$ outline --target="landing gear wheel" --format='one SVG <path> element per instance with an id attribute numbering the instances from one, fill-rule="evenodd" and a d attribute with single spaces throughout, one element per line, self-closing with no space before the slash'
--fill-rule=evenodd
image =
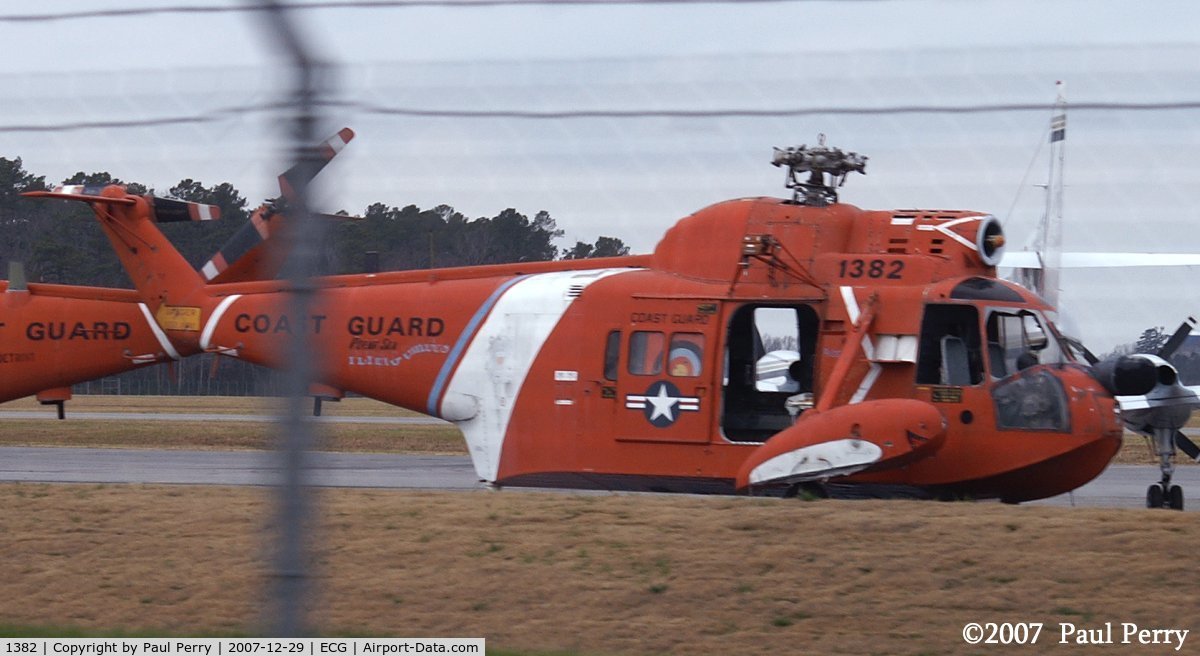
<path id="1" fill-rule="evenodd" d="M 1181 487 L 1177 485 L 1173 485 L 1169 489 L 1167 496 L 1167 504 L 1170 509 L 1178 510 L 1182 511 L 1184 507 L 1183 496 L 1183 492 Z"/>
<path id="2" fill-rule="evenodd" d="M 1146 497 L 1147 508 L 1162 508 L 1164 505 L 1164 490 L 1162 484 L 1156 483 L 1149 486 Z"/>

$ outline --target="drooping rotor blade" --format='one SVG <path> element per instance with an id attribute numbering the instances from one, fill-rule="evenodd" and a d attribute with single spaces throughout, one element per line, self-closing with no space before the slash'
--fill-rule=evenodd
<path id="1" fill-rule="evenodd" d="M 1069 337 L 1064 338 L 1070 346 L 1080 352 L 1085 358 L 1089 365 L 1095 365 L 1101 360 L 1091 352 L 1080 340 Z"/>
<path id="2" fill-rule="evenodd" d="M 136 198 L 127 194 L 123 185 L 63 185 L 48 191 L 32 191 L 21 194 L 27 197 L 83 201 L 92 204 L 120 205 L 127 206 L 136 204 Z M 204 221 L 220 219 L 220 209 L 213 205 L 146 195 L 145 198 L 149 203 L 151 210 L 151 218 L 158 223 L 186 221 Z M 119 194 L 104 195 L 108 188 L 115 188 Z"/>
<path id="3" fill-rule="evenodd" d="M 1200 447 L 1186 435 L 1180 431 L 1176 431 L 1175 438 L 1175 442 L 1178 449 L 1195 461 L 1200 462 Z"/>
<path id="4" fill-rule="evenodd" d="M 340 214 L 324 213 L 314 213 L 313 216 L 334 221 L 360 221 L 365 220 L 365 217 Z"/>
<path id="5" fill-rule="evenodd" d="M 264 205 L 254 211 L 249 219 L 220 249 L 200 270 L 207 282 L 230 282 L 241 279 L 248 275 L 254 277 L 253 271 L 258 268 L 261 258 L 261 247 L 272 233 L 271 220 L 279 217 L 269 205 Z"/>
<path id="6" fill-rule="evenodd" d="M 325 141 L 318 145 L 315 151 L 317 155 L 312 167 L 308 172 L 307 180 L 303 178 L 307 162 L 298 162 L 290 168 L 279 177 L 280 190 L 284 198 L 290 200 L 294 199 L 294 191 L 302 182 L 306 183 L 312 180 L 354 137 L 354 131 L 347 127 L 342 129 Z"/>
<path id="7" fill-rule="evenodd" d="M 220 219 L 220 208 L 213 205 L 173 199 L 148 196 L 151 206 L 154 220 L 159 223 L 190 221 L 205 221 Z"/>
<path id="8" fill-rule="evenodd" d="M 9 283 L 7 289 L 8 292 L 24 292 L 28 291 L 26 276 L 23 262 L 17 261 L 9 261 L 9 268 L 8 279 Z"/>
<path id="9" fill-rule="evenodd" d="M 110 185 L 87 186 L 81 185 L 65 185 L 57 187 L 50 191 L 34 191 L 24 192 L 20 195 L 27 197 L 83 201 L 89 203 L 97 203 L 111 205 L 136 205 L 136 198 L 125 196 L 115 197 L 102 195 L 104 189 Z M 119 187 L 124 194 L 124 187 Z"/>
<path id="10" fill-rule="evenodd" d="M 297 163 L 279 177 L 283 200 L 269 201 L 252 213 L 250 220 L 237 231 L 201 269 L 202 274 L 208 283 L 220 283 L 269 278 L 275 275 L 275 264 L 266 255 L 264 247 L 268 239 L 279 230 L 286 219 L 287 200 L 291 198 L 295 187 L 300 183 L 304 168 L 302 163 Z M 316 151 L 320 157 L 320 164 L 310 172 L 313 177 L 354 138 L 354 132 L 349 128 L 345 128 L 317 146 Z M 336 215 L 318 215 L 338 219 L 358 219 Z"/>
<path id="11" fill-rule="evenodd" d="M 1183 343 L 1187 339 L 1196 323 L 1195 317 L 1188 317 L 1160 349 L 1157 355 L 1165 360 L 1169 361 L 1171 357 L 1175 352 Z"/>

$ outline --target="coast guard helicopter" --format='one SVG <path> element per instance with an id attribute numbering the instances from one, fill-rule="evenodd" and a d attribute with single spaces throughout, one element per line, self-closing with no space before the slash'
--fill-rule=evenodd
<path id="1" fill-rule="evenodd" d="M 650 255 L 322 277 L 308 317 L 286 315 L 287 282 L 224 280 L 193 270 L 155 226 L 151 202 L 116 185 L 27 194 L 89 203 L 148 308 L 177 353 L 215 352 L 269 366 L 283 366 L 283 336 L 304 329 L 316 345 L 317 381 L 338 392 L 354 392 L 452 421 L 462 429 L 479 479 L 498 486 L 541 486 L 708 493 L 799 493 L 1033 500 L 1072 490 L 1099 475 L 1120 447 L 1122 431 L 1112 394 L 1134 394 L 1140 379 L 1123 366 L 1099 373 L 1083 362 L 1047 316 L 1052 309 L 1033 293 L 995 277 L 1005 238 L 995 217 L 972 211 L 917 210 L 867 211 L 838 201 L 838 190 L 851 172 L 865 172 L 866 157 L 822 145 L 776 150 L 772 164 L 785 169 L 790 198 L 746 198 L 717 203 L 677 222 Z M 795 354 L 782 380 L 762 381 L 758 373 L 769 343 L 787 344 Z"/>
<path id="2" fill-rule="evenodd" d="M 22 264 L 10 261 L 8 281 L 0 281 L 0 372 L 0 403 L 34 394 L 42 404 L 57 405 L 59 419 L 64 417 L 64 403 L 72 397 L 71 384 L 120 373 L 151 364 L 177 360 L 181 357 L 159 325 L 170 317 L 153 317 L 148 306 L 134 290 L 54 284 L 27 283 Z M 212 220 L 219 217 L 219 208 L 174 199 L 152 198 L 146 200 L 149 215 L 157 222 Z"/>
<path id="3" fill-rule="evenodd" d="M 155 315 L 135 290 L 51 284 L 26 283 L 23 266 L 13 261 L 8 281 L 0 281 L 0 367 L 5 375 L 0 378 L 0 403 L 34 394 L 41 403 L 57 405 L 59 419 L 65 418 L 64 403 L 72 398 L 71 384 L 120 373 L 150 364 L 174 361 L 201 352 L 195 348 L 178 350 L 164 332 L 197 320 L 191 308 L 177 309 L 156 303 Z M 258 207 L 244 226 L 204 265 L 202 272 L 209 283 L 272 278 L 279 262 L 266 256 L 264 245 L 269 237 L 279 238 L 288 226 L 278 201 Z M 156 223 L 217 220 L 221 214 L 217 206 L 146 195 L 142 200 L 149 219 Z M 317 165 L 309 174 L 315 176 L 355 135 L 346 128 L 316 147 Z M 86 200 L 85 187 L 77 185 L 57 188 L 54 197 Z M 294 167 L 280 176 L 281 187 L 289 194 L 292 185 L 300 183 L 298 169 Z M 132 199 L 113 203 L 132 205 Z M 29 196 L 45 195 L 35 191 Z"/>

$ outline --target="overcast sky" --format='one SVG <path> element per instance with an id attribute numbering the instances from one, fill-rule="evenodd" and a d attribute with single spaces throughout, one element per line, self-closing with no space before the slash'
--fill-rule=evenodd
<path id="1" fill-rule="evenodd" d="M 1200 100 L 1200 6 L 1193 2 L 891 1 L 619 6 L 556 6 L 310 10 L 298 16 L 325 59 L 341 64 L 333 98 L 391 108 L 490 109 L 757 109 L 1052 102 L 1055 79 L 1065 79 L 1073 103 Z M 871 156 L 867 177 L 850 181 L 842 198 L 866 208 L 947 207 L 989 211 L 1004 219 L 1013 241 L 1023 241 L 1040 214 L 1048 111 L 957 115 L 813 116 L 784 118 L 523 120 L 398 118 L 356 108 L 330 113 L 328 131 L 350 124 L 360 136 L 322 177 L 325 206 L 360 213 L 367 203 L 452 205 L 470 216 L 490 216 L 509 206 L 530 214 L 546 208 L 567 233 L 561 247 L 607 233 L 646 253 L 678 218 L 725 197 L 783 194 L 781 173 L 768 165 L 771 147 L 810 142 L 822 131 L 832 143 Z M 204 115 L 212 121 L 171 127 L 0 133 L 0 156 L 24 158 L 26 168 L 55 181 L 78 171 L 103 171 L 162 190 L 184 178 L 233 183 L 254 202 L 277 193 L 272 182 L 283 165 L 278 117 L 267 113 L 214 114 L 227 107 L 271 103 L 286 83 L 267 29 L 254 15 L 238 12 L 0 23 L 6 54 L 0 64 L 6 95 L 0 127 Z M 1164 112 L 1072 111 L 1067 150 L 1067 247 L 1081 250 L 1200 251 L 1196 110 Z M 1200 308 L 1192 269 L 1161 271 L 1072 273 L 1064 277 L 1063 305 L 1096 351 L 1130 340 L 1147 325 L 1172 325 Z M 10 2 L 0 8 L 5 16 L 133 6 L 170 7 L 171 0 Z"/>

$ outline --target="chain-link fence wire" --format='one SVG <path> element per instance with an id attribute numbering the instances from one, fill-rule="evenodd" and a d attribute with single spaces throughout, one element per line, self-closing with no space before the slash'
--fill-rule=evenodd
<path id="1" fill-rule="evenodd" d="M 936 207 L 987 210 L 1004 219 L 1013 247 L 1023 244 L 1042 213 L 1047 130 L 1056 79 L 1066 80 L 1069 101 L 1065 244 L 1067 250 L 1164 252 L 1200 250 L 1195 226 L 1200 208 L 1195 152 L 1200 144 L 1196 121 L 1199 43 L 1168 46 L 881 51 L 853 50 L 839 54 L 784 53 L 715 57 L 647 57 L 581 60 L 375 63 L 344 67 L 344 77 L 323 101 L 322 136 L 348 124 L 359 136 L 318 181 L 314 196 L 318 209 L 360 213 L 370 204 L 433 206 L 447 203 L 468 216 L 491 216 L 509 206 L 530 214 L 545 208 L 565 232 L 561 247 L 603 235 L 621 238 L 637 252 L 648 252 L 672 222 L 708 204 L 730 197 L 784 194 L 780 172 L 768 165 L 771 147 L 813 142 L 823 132 L 832 144 L 870 156 L 867 178 L 849 180 L 842 199 L 867 208 Z M 211 184 L 229 180 L 253 202 L 278 194 L 273 184 L 284 156 L 273 139 L 284 78 L 272 70 L 188 70 L 115 75 L 6 76 L 11 103 L 0 122 L 5 157 L 23 156 L 26 168 L 55 181 L 78 171 L 104 171 L 162 190 L 187 177 Z M 1065 273 L 1063 304 L 1085 339 L 1100 351 L 1131 340 L 1148 325 L 1171 325 L 1198 306 L 1192 270 L 1080 271 Z"/>

